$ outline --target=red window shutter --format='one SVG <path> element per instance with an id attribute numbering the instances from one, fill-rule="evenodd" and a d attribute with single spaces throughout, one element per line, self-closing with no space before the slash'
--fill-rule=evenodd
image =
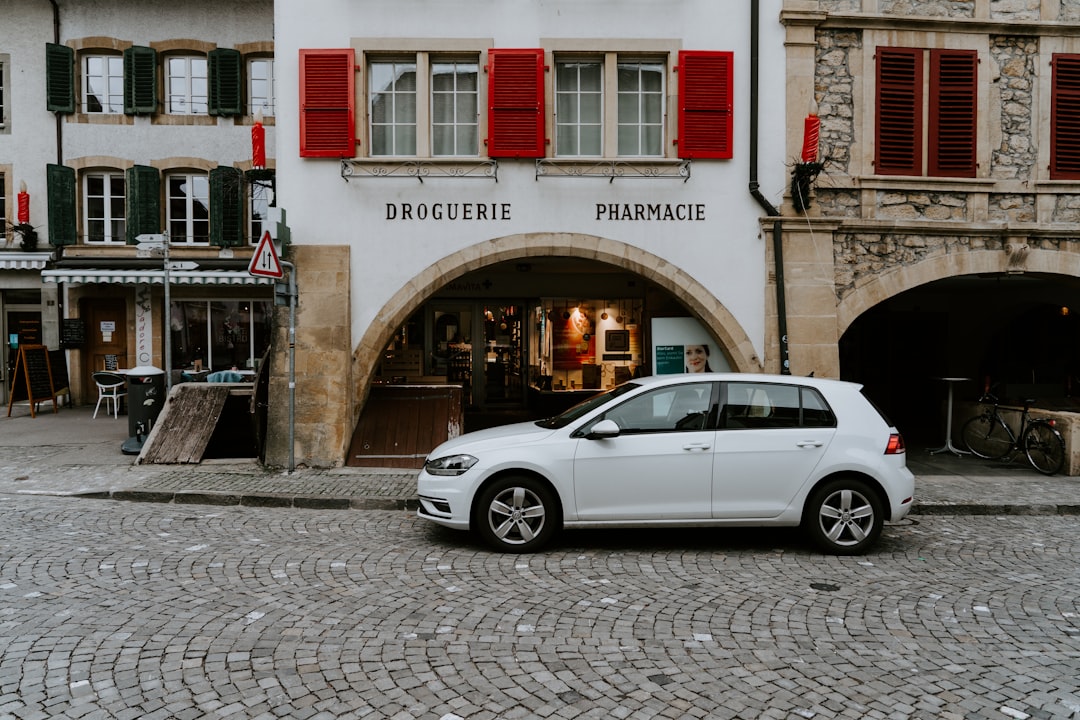
<path id="1" fill-rule="evenodd" d="M 354 106 L 354 51 L 350 49 L 300 49 L 300 157 L 353 157 L 355 153 Z"/>
<path id="2" fill-rule="evenodd" d="M 922 127 L 923 51 L 915 48 L 890 48 L 878 47 L 876 54 L 876 89 L 875 172 L 879 174 L 922 175 Z"/>
<path id="3" fill-rule="evenodd" d="M 733 53 L 729 51 L 680 51 L 678 62 L 678 92 L 679 96 L 678 137 L 678 156 L 685 159 L 697 158 L 728 159 L 733 158 Z"/>
<path id="4" fill-rule="evenodd" d="M 488 130 L 487 151 L 489 157 L 543 157 L 545 153 L 544 128 L 544 49 L 489 49 L 488 54 Z"/>
<path id="5" fill-rule="evenodd" d="M 1052 179 L 1080 180 L 1080 55 L 1072 54 L 1054 54 L 1052 61 L 1053 67 L 1051 105 L 1051 156 L 1050 175 Z"/>
<path id="6" fill-rule="evenodd" d="M 953 50 L 930 50 L 930 97 L 928 139 L 928 175 L 940 177 L 976 177 L 977 108 L 977 94 L 976 90 L 978 59 L 975 51 Z"/>

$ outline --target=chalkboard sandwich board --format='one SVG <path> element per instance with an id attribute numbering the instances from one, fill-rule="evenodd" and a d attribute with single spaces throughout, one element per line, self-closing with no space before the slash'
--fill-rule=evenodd
<path id="1" fill-rule="evenodd" d="M 56 390 L 53 383 L 51 365 L 47 347 L 43 345 L 20 345 L 16 359 L 7 415 L 10 417 L 12 405 L 16 402 L 29 401 L 31 416 L 36 417 L 35 407 L 39 403 L 51 400 L 53 404 L 53 413 L 59 412 L 56 400 Z"/>

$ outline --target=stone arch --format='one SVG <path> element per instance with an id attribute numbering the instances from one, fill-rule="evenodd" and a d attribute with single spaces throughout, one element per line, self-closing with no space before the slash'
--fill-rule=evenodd
<path id="1" fill-rule="evenodd" d="M 621 242 L 593 235 L 573 233 L 530 233 L 505 236 L 468 246 L 439 260 L 426 268 L 403 287 L 384 305 L 355 348 L 352 358 L 358 409 L 370 385 L 377 360 L 393 333 L 418 308 L 447 283 L 467 273 L 499 262 L 542 256 L 560 256 L 593 260 L 614 265 L 635 273 L 668 291 L 707 326 L 724 347 L 733 370 L 744 372 L 762 372 L 763 365 L 748 336 L 731 312 L 697 281 L 680 268 L 649 252 Z"/>
<path id="2" fill-rule="evenodd" d="M 970 274 L 1019 272 L 1080 277 L 1080 253 L 1058 249 L 1030 249 L 1027 245 L 1017 244 L 1001 249 L 972 250 L 927 258 L 921 261 L 879 273 L 858 286 L 839 301 L 837 308 L 837 325 L 839 338 L 860 315 L 884 301 L 900 293 L 931 282 Z"/>

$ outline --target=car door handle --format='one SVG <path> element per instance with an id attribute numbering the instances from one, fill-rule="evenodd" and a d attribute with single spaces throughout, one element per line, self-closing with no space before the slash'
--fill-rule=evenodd
<path id="1" fill-rule="evenodd" d="M 709 449 L 711 445 L 710 443 L 689 443 L 683 446 L 683 450 L 700 450 L 704 451 Z"/>
<path id="2" fill-rule="evenodd" d="M 823 445 L 823 441 L 811 440 L 809 441 L 801 441 L 796 443 L 798 447 L 802 448 L 809 447 L 820 447 Z"/>

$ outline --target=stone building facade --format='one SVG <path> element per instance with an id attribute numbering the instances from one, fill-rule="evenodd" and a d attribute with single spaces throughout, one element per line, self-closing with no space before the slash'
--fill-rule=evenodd
<path id="1" fill-rule="evenodd" d="M 1080 3 L 1075 0 L 960 1 L 788 0 L 780 17 L 787 31 L 788 158 L 797 158 L 803 141 L 802 116 L 815 109 L 820 118 L 820 163 L 810 208 L 801 214 L 785 205 L 783 250 L 788 298 L 786 318 L 793 372 L 815 372 L 863 381 L 904 416 L 916 414 L 897 395 L 912 397 L 911 387 L 889 390 L 886 385 L 904 386 L 904 376 L 918 375 L 918 402 L 933 407 L 943 388 L 933 378 L 949 375 L 971 378 L 963 393 L 971 398 L 993 384 L 1009 395 L 1034 394 L 1060 406 L 1073 395 L 1077 341 L 1071 313 L 1078 299 L 1074 284 L 1080 264 L 1080 181 L 1060 160 L 1073 152 L 1066 66 L 1080 51 Z M 892 111 L 884 112 L 883 95 L 893 78 L 883 79 L 883 56 L 899 52 L 916 58 L 922 114 L 915 119 L 917 171 L 883 170 L 879 165 Z M 949 99 L 934 94 L 947 80 L 934 74 L 936 58 L 948 55 L 973 58 L 963 110 L 970 111 L 972 164 L 968 172 L 934 172 L 933 134 Z M 923 359 L 926 372 L 896 358 Z M 773 332 L 769 358 L 778 357 L 779 339 Z M 892 337 L 870 326 L 893 322 Z"/>

